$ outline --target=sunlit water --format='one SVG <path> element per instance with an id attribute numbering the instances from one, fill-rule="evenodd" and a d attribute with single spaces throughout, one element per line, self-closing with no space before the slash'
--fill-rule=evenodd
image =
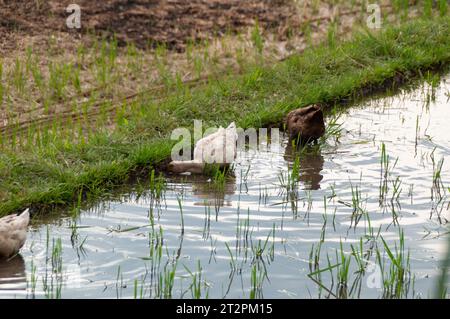
<path id="1" fill-rule="evenodd" d="M 407 297 L 433 297 L 446 247 L 449 215 L 450 156 L 450 85 L 447 78 L 434 90 L 425 85 L 413 91 L 364 102 L 347 110 L 336 122 L 342 123 L 341 135 L 337 140 L 331 136 L 319 154 L 300 155 L 300 179 L 294 190 L 288 191 L 282 184 L 291 170 L 293 157 L 284 138 L 280 144 L 261 145 L 257 151 L 249 150 L 238 154 L 235 177 L 227 179 L 222 191 L 205 177 L 168 177 L 168 188 L 158 205 L 150 195 L 138 196 L 133 192 L 119 201 L 105 203 L 93 210 L 81 212 L 78 218 L 49 216 L 44 220 L 34 220 L 26 245 L 19 256 L 8 263 L 0 263 L 0 297 L 126 298 L 167 296 L 189 298 L 196 296 L 215 298 L 229 297 L 308 298 L 345 296 L 338 287 L 337 264 L 342 263 L 340 252 L 341 242 L 345 257 L 350 259 L 347 292 L 349 298 L 365 297 L 378 298 L 383 296 L 383 272 L 387 278 L 391 263 L 383 243 L 383 238 L 393 252 L 400 246 L 400 229 L 404 232 L 406 254 L 410 254 L 411 277 Z M 390 159 L 386 193 L 380 204 L 380 185 L 384 180 L 381 167 L 382 142 Z M 357 279 L 358 263 L 351 250 L 360 248 L 360 238 L 364 252 L 372 251 L 365 265 L 365 275 Z M 150 250 L 162 239 L 161 259 Z M 437 179 L 433 190 L 433 178 L 442 158 L 441 180 Z M 311 262 L 322 240 L 318 263 Z M 380 269 L 376 256 L 377 249 L 386 268 Z M 320 280 L 313 272 L 330 267 L 332 271 L 322 271 Z M 172 289 L 170 282 L 170 272 L 176 269 Z M 193 284 L 199 282 L 200 289 L 196 293 Z M 150 207 L 155 225 L 151 228 Z M 181 220 L 180 203 L 182 207 L 184 229 Z M 351 200 L 359 197 L 359 204 Z"/>

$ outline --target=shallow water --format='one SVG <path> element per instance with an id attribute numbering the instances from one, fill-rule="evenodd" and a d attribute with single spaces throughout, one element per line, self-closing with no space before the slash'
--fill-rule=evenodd
<path id="1" fill-rule="evenodd" d="M 363 102 L 343 112 L 336 121 L 342 124 L 340 137 L 329 137 L 319 153 L 300 154 L 300 177 L 292 189 L 282 183 L 292 171 L 294 156 L 284 137 L 279 144 L 260 144 L 259 150 L 246 150 L 238 154 L 234 177 L 229 177 L 222 188 L 208 179 L 199 177 L 168 177 L 167 191 L 158 203 L 149 194 L 130 193 L 119 201 L 108 202 L 88 211 L 82 211 L 77 218 L 47 216 L 44 221 L 35 219 L 26 244 L 21 254 L 8 264 L 0 263 L 0 297 L 126 298 L 171 296 L 176 298 L 209 297 L 257 297 L 274 298 L 361 297 L 378 298 L 383 296 L 382 273 L 387 281 L 391 263 L 383 243 L 384 239 L 393 252 L 400 244 L 400 230 L 404 232 L 405 255 L 409 250 L 411 277 L 402 297 L 432 297 L 434 293 L 440 265 L 445 253 L 449 220 L 450 152 L 450 84 L 448 76 L 435 89 L 426 84 L 414 90 Z M 342 265 L 340 246 L 350 262 L 346 289 L 338 289 L 338 264 Z M 389 171 L 386 179 L 387 191 L 380 204 L 380 186 L 384 180 L 380 160 L 383 142 L 389 159 Z M 364 276 L 357 276 L 358 261 L 350 253 L 361 244 L 367 259 Z M 443 158 L 440 178 L 433 183 L 433 176 Z M 322 239 L 318 263 L 310 263 Z M 320 272 L 321 279 L 312 273 L 330 267 L 332 271 Z M 170 281 L 170 274 L 176 267 L 173 286 Z M 380 255 L 381 264 L 376 257 L 376 250 Z"/>

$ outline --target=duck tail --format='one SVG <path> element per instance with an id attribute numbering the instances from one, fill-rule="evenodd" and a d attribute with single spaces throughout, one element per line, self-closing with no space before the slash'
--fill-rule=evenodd
<path id="1" fill-rule="evenodd" d="M 19 218 L 23 223 L 23 225 L 29 226 L 28 225 L 30 221 L 30 215 L 29 208 L 26 209 L 18 216 Z"/>
<path id="2" fill-rule="evenodd" d="M 20 212 L 19 216 L 24 216 L 28 215 L 29 217 L 29 208 L 25 209 L 21 214 Z"/>

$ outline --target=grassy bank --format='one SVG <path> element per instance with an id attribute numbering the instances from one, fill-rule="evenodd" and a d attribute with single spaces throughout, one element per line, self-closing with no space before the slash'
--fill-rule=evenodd
<path id="1" fill-rule="evenodd" d="M 242 127 L 260 127 L 280 122 L 289 110 L 316 102 L 322 102 L 330 105 L 355 99 L 365 94 L 420 77 L 426 77 L 426 71 L 440 68 L 450 63 L 450 17 L 446 17 L 413 21 L 375 33 L 363 32 L 355 35 L 351 41 L 340 43 L 330 35 L 327 43 L 307 50 L 273 66 L 266 66 L 263 62 L 246 66 L 241 75 L 226 75 L 209 79 L 207 83 L 194 87 L 176 81 L 170 84 L 170 95 L 154 100 L 151 92 L 145 93 L 131 103 L 124 102 L 122 106 L 116 113 L 116 125 L 114 129 L 106 127 L 95 132 L 76 130 L 76 122 L 59 122 L 57 117 L 47 129 L 30 127 L 26 130 L 19 130 L 0 135 L 0 216 L 29 206 L 44 210 L 55 205 L 68 205 L 76 203 L 83 199 L 94 199 L 105 196 L 116 186 L 121 185 L 136 176 L 144 176 L 150 169 L 162 169 L 170 154 L 172 143 L 168 137 L 173 129 L 179 127 L 192 127 L 194 119 L 201 119 L 208 125 L 225 125 L 232 120 Z"/>

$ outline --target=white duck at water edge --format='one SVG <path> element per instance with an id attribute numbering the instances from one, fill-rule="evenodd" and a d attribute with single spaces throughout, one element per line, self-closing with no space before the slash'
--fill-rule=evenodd
<path id="1" fill-rule="evenodd" d="M 175 173 L 182 173 L 187 172 L 199 174 L 203 173 L 205 168 L 206 164 L 217 164 L 223 168 L 228 167 L 233 162 L 236 157 L 237 151 L 237 142 L 238 136 L 236 126 L 233 121 L 227 128 L 220 127 L 216 132 L 201 139 L 196 143 L 194 150 L 194 159 L 189 161 L 173 161 L 168 165 L 168 170 Z"/>
<path id="2" fill-rule="evenodd" d="M 27 236 L 28 227 L 30 219 L 29 209 L 27 209 L 18 215 L 15 214 L 0 218 L 0 258 L 8 258 L 18 253 L 24 244 L 26 240 Z"/>

